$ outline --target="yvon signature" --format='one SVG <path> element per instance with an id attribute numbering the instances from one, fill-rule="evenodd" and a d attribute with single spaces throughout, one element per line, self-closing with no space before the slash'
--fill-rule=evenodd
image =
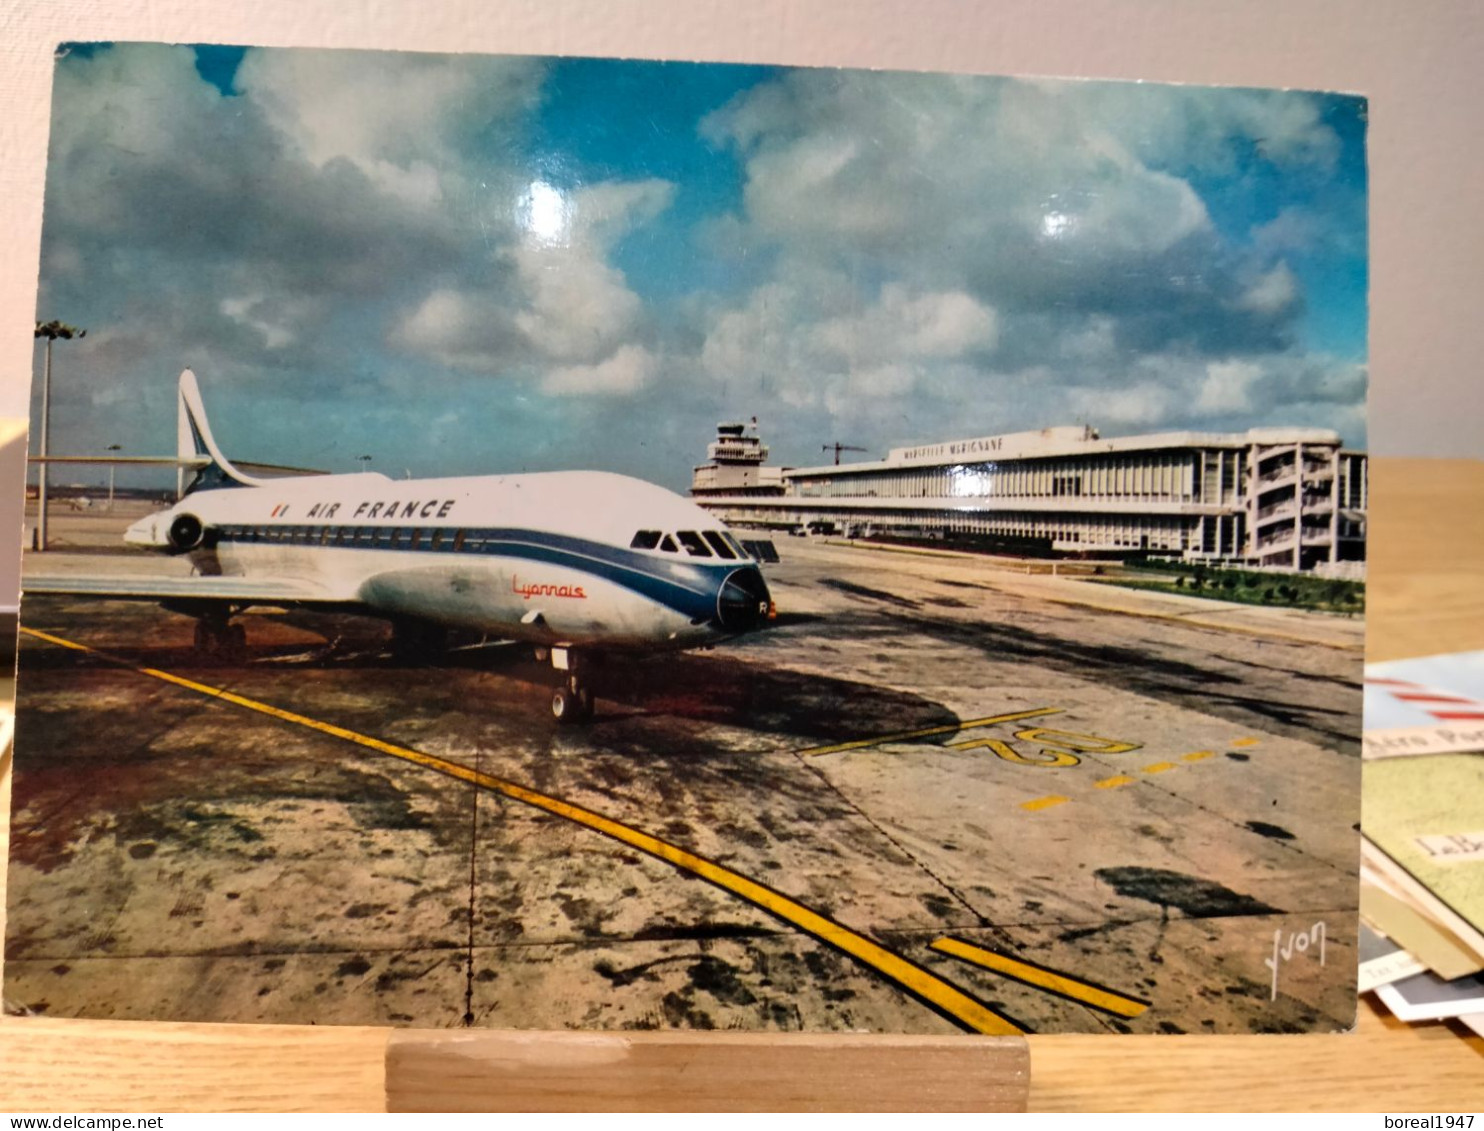
<path id="1" fill-rule="evenodd" d="M 1278 991 L 1280 969 L 1297 955 L 1316 948 L 1320 966 L 1325 965 L 1326 925 L 1323 921 L 1316 923 L 1309 929 L 1289 933 L 1285 943 L 1282 928 L 1273 930 L 1272 955 L 1262 961 L 1272 971 L 1270 1000 L 1276 1000 Z"/>

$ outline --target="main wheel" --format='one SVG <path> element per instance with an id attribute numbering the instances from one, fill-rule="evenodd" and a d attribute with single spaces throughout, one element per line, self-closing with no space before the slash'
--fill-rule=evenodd
<path id="1" fill-rule="evenodd" d="M 197 652 L 210 654 L 215 651 L 218 641 L 215 633 L 204 619 L 197 619 L 194 630 L 194 647 Z"/>
<path id="2" fill-rule="evenodd" d="M 572 723 L 591 719 L 594 711 L 594 698 L 590 689 L 584 684 L 573 685 L 574 681 L 569 681 L 566 685 L 559 687 L 554 691 L 551 703 L 553 717 L 560 723 Z"/>
<path id="3" fill-rule="evenodd" d="M 226 626 L 221 635 L 220 640 L 221 650 L 226 657 L 233 659 L 239 659 L 245 654 L 247 639 L 245 628 L 241 623 L 231 623 Z"/>

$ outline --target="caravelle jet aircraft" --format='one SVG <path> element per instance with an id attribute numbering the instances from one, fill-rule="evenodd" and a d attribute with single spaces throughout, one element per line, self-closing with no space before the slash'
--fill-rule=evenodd
<path id="1" fill-rule="evenodd" d="M 188 368 L 179 382 L 179 463 L 197 471 L 176 505 L 136 522 L 124 535 L 127 543 L 192 559 L 194 575 L 174 578 L 87 578 L 26 576 L 24 591 L 159 601 L 165 608 L 197 618 L 196 647 L 205 650 L 241 650 L 246 630 L 231 619 L 251 606 L 291 606 L 365 613 L 390 619 L 396 645 L 426 648 L 454 628 L 534 644 L 562 675 L 550 708 L 562 723 L 592 716 L 592 661 L 605 654 L 702 647 L 764 627 L 772 613 L 771 597 L 758 565 L 724 526 L 701 508 L 658 486 L 618 474 L 584 471 L 394 481 L 379 473 L 256 478 L 243 473 L 224 457 L 211 433 L 194 375 Z"/>

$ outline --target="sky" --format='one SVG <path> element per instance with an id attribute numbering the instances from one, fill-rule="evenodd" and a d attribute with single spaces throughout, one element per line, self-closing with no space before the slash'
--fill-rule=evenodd
<path id="1" fill-rule="evenodd" d="M 88 337 L 55 345 L 51 450 L 57 454 L 174 452 L 176 376 L 194 369 L 218 440 L 231 458 L 401 477 L 586 468 L 620 471 L 684 491 L 719 421 L 757 419 L 774 464 L 815 466 L 836 441 L 882 457 L 890 447 L 1084 423 L 1108 436 L 1292 424 L 1336 429 L 1350 447 L 1365 447 L 1367 245 L 1364 99 L 1306 92 L 687 63 L 124 44 L 64 46 L 56 62 L 37 319 L 85 327 Z"/>

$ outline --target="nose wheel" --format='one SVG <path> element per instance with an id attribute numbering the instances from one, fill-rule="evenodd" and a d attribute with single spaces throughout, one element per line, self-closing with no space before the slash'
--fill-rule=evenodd
<path id="1" fill-rule="evenodd" d="M 206 656 L 227 660 L 239 659 L 246 651 L 246 630 L 240 623 L 232 623 L 227 614 L 216 614 L 197 618 L 194 633 L 194 647 L 197 652 Z"/>
<path id="2" fill-rule="evenodd" d="M 571 686 L 563 686 L 555 689 L 551 702 L 551 708 L 554 719 L 559 723 L 566 724 L 589 720 L 593 717 L 594 701 L 590 688 L 580 683 L 575 688 Z"/>
<path id="3" fill-rule="evenodd" d="M 553 648 L 549 654 L 553 665 L 563 676 L 563 682 L 554 690 L 551 701 L 552 716 L 560 725 L 587 721 L 593 717 L 595 697 L 590 682 L 591 665 L 589 656 L 579 660 L 578 654 L 569 649 Z"/>

